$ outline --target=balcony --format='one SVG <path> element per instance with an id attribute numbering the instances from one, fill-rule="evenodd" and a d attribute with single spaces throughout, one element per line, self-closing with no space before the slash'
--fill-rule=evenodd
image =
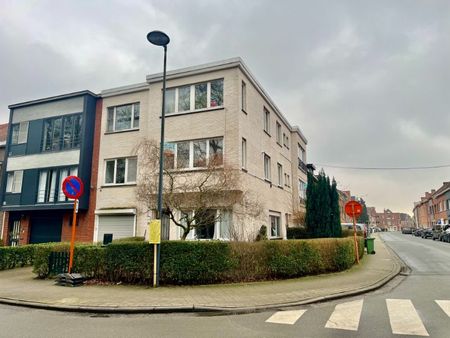
<path id="1" fill-rule="evenodd" d="M 306 163 L 304 163 L 299 157 L 298 160 L 298 168 L 301 170 L 305 173 L 307 173 L 308 169 Z"/>

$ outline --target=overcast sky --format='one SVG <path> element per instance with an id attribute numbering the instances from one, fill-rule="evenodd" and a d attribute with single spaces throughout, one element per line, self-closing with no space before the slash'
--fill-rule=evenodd
<path id="1" fill-rule="evenodd" d="M 450 163 L 450 1 L 391 1 L 272 1 L 205 1 L 148 1 L 144 0 L 100 1 L 12 1 L 0 0 L 0 122 L 8 122 L 8 104 L 86 89 L 96 92 L 107 88 L 145 81 L 145 74 L 161 72 L 163 51 L 146 42 L 146 33 L 157 28 L 170 34 L 168 70 L 240 56 L 291 123 L 300 126 L 308 140 L 308 162 L 346 166 L 381 167 L 430 166 Z M 324 167 L 327 174 L 336 177 L 340 189 L 348 189 L 381 211 L 385 208 L 411 213 L 413 203 L 427 190 L 439 187 L 443 181 L 450 180 L 450 168 L 429 170 L 383 171 L 336 169 Z"/>

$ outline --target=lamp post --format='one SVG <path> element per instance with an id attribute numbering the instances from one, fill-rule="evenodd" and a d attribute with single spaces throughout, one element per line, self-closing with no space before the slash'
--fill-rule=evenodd
<path id="1" fill-rule="evenodd" d="M 160 150 L 159 169 L 159 176 L 158 199 L 158 212 L 160 221 L 162 226 L 162 208 L 163 199 L 162 201 L 163 189 L 163 162 L 164 140 L 165 116 L 165 105 L 166 83 L 166 69 L 167 49 L 170 39 L 168 35 L 161 31 L 152 31 L 147 34 L 147 40 L 154 45 L 158 46 L 162 46 L 164 49 L 163 79 L 162 105 L 161 120 Z M 154 279 L 154 286 L 159 287 L 160 254 L 160 246 L 158 243 L 157 248 L 157 253 L 155 262 L 156 268 L 156 275 Z"/>

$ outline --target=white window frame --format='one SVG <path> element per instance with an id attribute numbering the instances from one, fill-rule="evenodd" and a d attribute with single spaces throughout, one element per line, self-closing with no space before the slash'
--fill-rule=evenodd
<path id="1" fill-rule="evenodd" d="M 271 239 L 282 238 L 281 229 L 281 214 L 270 214 L 269 217 L 269 232 L 270 236 L 269 236 Z M 274 219 L 278 220 L 276 230 L 276 234 L 273 234 L 272 231 L 272 219 Z"/>
<path id="2" fill-rule="evenodd" d="M 167 116 L 175 114 L 182 114 L 191 112 L 196 111 L 200 111 L 212 109 L 224 108 L 225 98 L 223 94 L 223 100 L 222 105 L 218 106 L 211 106 L 211 83 L 217 81 L 222 81 L 222 86 L 224 91 L 224 78 L 219 78 L 211 80 L 208 81 L 191 84 L 182 85 L 177 87 L 167 88 L 166 90 L 175 90 L 175 98 L 174 107 L 175 111 L 171 112 L 165 112 L 166 117 Z M 195 85 L 206 84 L 207 86 L 207 105 L 203 108 L 195 109 Z M 179 88 L 184 87 L 190 87 L 190 110 L 180 111 L 178 110 L 179 96 Z"/>
<path id="3" fill-rule="evenodd" d="M 216 211 L 215 221 L 214 228 L 214 234 L 213 238 L 197 239 L 197 231 L 195 227 L 187 234 L 186 240 L 196 240 L 203 241 L 218 240 L 222 240 L 226 241 L 230 240 L 230 230 L 232 226 L 233 220 L 233 214 L 231 210 L 225 209 L 220 209 L 210 208 Z M 228 237 L 222 236 L 222 233 L 225 232 L 222 227 L 226 224 L 223 223 L 224 215 L 228 212 L 228 219 L 229 223 L 228 226 Z M 180 220 L 181 214 L 185 213 L 189 215 L 189 217 L 193 217 L 195 214 L 195 210 L 185 210 L 181 211 L 178 211 L 178 216 Z M 178 238 L 181 239 L 184 230 L 180 227 L 178 227 Z"/>
<path id="4" fill-rule="evenodd" d="M 136 180 L 128 182 L 128 174 L 129 160 L 134 159 L 137 161 L 137 157 L 133 156 L 131 157 L 123 157 L 111 159 L 105 159 L 104 164 L 105 162 L 104 169 L 104 177 L 103 181 L 105 186 L 112 186 L 131 185 L 136 184 Z M 117 160 L 122 160 L 120 159 L 125 159 L 125 168 L 124 179 L 124 183 L 114 183 L 116 182 L 117 174 Z M 111 183 L 106 183 L 107 162 L 108 163 L 114 161 L 114 165 L 113 182 Z M 136 172 L 137 170 L 137 162 L 136 164 Z M 137 171 L 136 173 L 136 179 L 137 177 Z"/>
<path id="5" fill-rule="evenodd" d="M 247 169 L 247 140 L 244 138 L 242 138 L 241 149 L 242 155 L 241 159 L 242 163 L 242 167 L 243 169 Z"/>
<path id="6" fill-rule="evenodd" d="M 283 168 L 282 164 L 278 163 L 277 164 L 278 181 L 278 187 L 283 187 Z"/>
<path id="7" fill-rule="evenodd" d="M 242 111 L 246 112 L 247 108 L 247 98 L 246 87 L 246 83 L 243 81 L 242 80 L 241 87 L 241 107 Z"/>
<path id="8" fill-rule="evenodd" d="M 304 148 L 299 144 L 298 145 L 298 157 L 304 164 L 306 160 L 306 152 Z"/>
<path id="9" fill-rule="evenodd" d="M 270 182 L 271 182 L 271 159 L 269 155 L 265 153 L 264 154 L 264 175 L 264 179 Z"/>
<path id="10" fill-rule="evenodd" d="M 276 138 L 277 142 L 281 147 L 282 143 L 282 129 L 281 125 L 277 120 L 276 125 Z"/>
<path id="11" fill-rule="evenodd" d="M 300 179 L 299 180 L 299 198 L 302 200 L 306 200 L 306 183 Z"/>
<path id="12" fill-rule="evenodd" d="M 9 193 L 21 193 L 22 188 L 23 176 L 23 170 L 17 170 L 19 171 L 15 171 L 9 172 L 7 173 L 7 177 L 6 192 Z"/>
<path id="13" fill-rule="evenodd" d="M 265 106 L 263 109 L 263 118 L 264 122 L 263 129 L 266 133 L 270 135 L 270 112 Z"/>
<path id="14" fill-rule="evenodd" d="M 135 103 L 120 104 L 115 106 L 109 107 L 107 107 L 106 116 L 106 132 L 108 133 L 112 133 L 125 131 L 132 130 L 139 130 L 140 119 L 141 115 L 141 111 L 140 102 L 133 102 Z M 126 129 L 124 129 L 116 130 L 116 113 L 117 107 L 129 106 L 130 104 L 132 108 L 131 111 L 131 127 Z M 113 109 L 113 121 L 112 130 L 108 130 L 109 113 L 111 108 Z M 135 119 L 135 109 L 136 105 L 139 105 L 139 119 Z M 138 121 L 137 124 L 138 124 L 136 127 L 136 121 Z"/>
<path id="15" fill-rule="evenodd" d="M 174 151 L 174 168 L 169 170 L 175 170 L 179 171 L 188 170 L 200 170 L 205 169 L 209 165 L 210 153 L 210 141 L 216 139 L 222 139 L 222 164 L 217 166 L 219 168 L 223 167 L 223 165 L 225 158 L 225 145 L 223 137 L 211 137 L 213 138 L 204 139 L 188 140 L 184 141 L 168 142 L 174 145 L 173 149 Z M 206 161 L 207 165 L 203 167 L 194 167 L 194 143 L 200 141 L 206 141 Z M 183 143 L 188 141 L 189 145 L 189 166 L 182 168 L 178 168 L 178 164 L 177 147 L 178 143 Z"/>
<path id="16" fill-rule="evenodd" d="M 11 139 L 11 143 L 12 145 L 19 144 L 27 143 L 27 139 L 29 126 L 29 122 L 27 121 L 26 121 L 18 123 L 12 124 L 11 131 L 12 134 Z M 13 133 L 13 128 L 18 125 L 19 127 L 17 133 Z"/>

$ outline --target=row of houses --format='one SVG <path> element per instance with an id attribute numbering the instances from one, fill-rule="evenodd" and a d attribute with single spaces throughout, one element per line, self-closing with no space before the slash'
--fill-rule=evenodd
<path id="1" fill-rule="evenodd" d="M 375 207 L 367 207 L 367 210 L 369 218 L 369 225 L 375 227 L 379 228 L 386 231 L 398 231 L 404 228 L 411 228 L 414 224 L 412 217 L 406 213 L 394 212 L 389 209 L 383 209 L 383 212 L 377 212 Z"/>
<path id="2" fill-rule="evenodd" d="M 413 213 L 416 227 L 425 228 L 432 227 L 437 224 L 444 225 L 449 224 L 450 216 L 450 182 L 443 182 L 442 186 L 437 189 L 433 189 L 429 192 L 425 192 L 424 196 L 420 197 L 420 201 L 414 203 Z"/>
<path id="3" fill-rule="evenodd" d="M 162 74 L 147 75 L 145 82 L 106 90 L 96 93 L 87 90 L 9 105 L 10 111 L 0 194 L 1 208 L 4 212 L 1 235 L 3 242 L 10 245 L 69 240 L 71 235 L 71 213 L 73 202 L 65 197 L 60 185 L 66 176 L 75 175 L 81 178 L 85 185 L 85 194 L 80 198 L 76 240 L 85 242 L 102 241 L 104 234 L 112 234 L 114 238 L 146 235 L 148 221 L 156 216 L 156 212 L 136 197 L 147 158 L 142 157 L 136 149 L 145 140 L 159 140 L 162 102 Z M 182 173 L 185 177 L 199 175 L 207 169 L 209 163 L 214 159 L 218 167 L 231 168 L 239 174 L 238 193 L 251 192 L 261 205 L 261 212 L 244 220 L 238 216 L 234 208 L 222 210 L 220 203 L 212 203 L 211 213 L 223 216 L 214 218 L 207 231 L 190 233 L 192 238 L 229 239 L 232 227 L 240 240 L 252 239 L 264 224 L 271 239 L 286 238 L 286 228 L 292 224 L 292 214 L 305 209 L 307 160 L 306 152 L 307 140 L 298 126 L 291 125 L 239 57 L 226 60 L 167 72 L 165 147 L 165 168 L 175 173 Z M 165 239 L 180 239 L 179 227 L 166 219 L 163 232 Z M 180 213 L 190 210 L 175 210 Z"/>

